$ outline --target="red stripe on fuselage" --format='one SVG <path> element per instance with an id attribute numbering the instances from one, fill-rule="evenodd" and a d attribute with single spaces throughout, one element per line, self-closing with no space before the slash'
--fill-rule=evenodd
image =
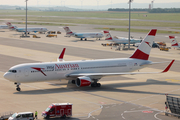
<path id="1" fill-rule="evenodd" d="M 145 53 L 138 49 L 135 51 L 135 52 L 130 58 L 140 59 L 144 60 L 148 60 L 149 56 L 149 55 Z"/>
<path id="2" fill-rule="evenodd" d="M 46 76 L 46 74 L 41 70 L 45 68 L 41 68 L 31 67 L 31 68 L 36 70 L 39 71 Z"/>

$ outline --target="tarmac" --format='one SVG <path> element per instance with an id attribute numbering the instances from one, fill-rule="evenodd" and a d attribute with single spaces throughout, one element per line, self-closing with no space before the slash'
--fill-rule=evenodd
<path id="1" fill-rule="evenodd" d="M 14 31 L 4 30 L 4 32 L 0 32 L 0 82 L 1 80 L 0 89 L 0 107 L 1 105 L 0 113 L 11 111 L 16 112 L 22 112 L 29 111 L 33 112 L 38 111 L 38 118 L 42 120 L 41 112 L 47 108 L 52 103 L 62 103 L 66 102 L 73 103 L 73 116 L 66 119 L 73 119 L 80 120 L 84 119 L 93 120 L 125 120 L 123 119 L 132 120 L 173 120 L 178 118 L 164 116 L 166 94 L 173 96 L 179 97 L 180 93 L 180 76 L 179 72 L 180 64 L 180 50 L 171 49 L 167 52 L 165 51 L 161 51 L 157 48 L 152 48 L 150 56 L 150 60 L 154 62 L 160 62 L 167 61 L 164 63 L 154 65 L 138 70 L 141 72 L 160 72 L 169 64 L 172 59 L 176 59 L 169 72 L 160 74 L 122 75 L 124 76 L 106 77 L 101 79 L 100 82 L 102 86 L 99 88 L 83 87 L 79 88 L 72 84 L 68 84 L 68 81 L 55 81 L 31 83 L 21 84 L 22 91 L 18 92 L 15 90 L 16 86 L 11 82 L 3 78 L 3 74 L 12 66 L 23 63 L 56 61 L 63 48 L 66 48 L 64 60 L 68 61 L 77 60 L 95 59 L 116 58 L 125 58 L 130 56 L 135 51 L 115 51 L 115 47 L 101 46 L 101 43 L 108 43 L 104 40 L 87 39 L 89 41 L 81 41 L 77 38 L 69 37 L 63 37 L 66 35 L 62 29 L 62 34 L 58 34 L 57 38 L 47 38 L 45 34 L 34 33 L 42 38 L 32 38 L 32 34 L 29 38 L 20 38 L 21 34 Z M 160 41 L 161 38 L 157 35 L 156 41 Z M 166 44 L 170 47 L 170 41 Z M 53 26 L 44 26 L 50 28 Z M 52 118 L 56 120 L 60 118 Z"/>

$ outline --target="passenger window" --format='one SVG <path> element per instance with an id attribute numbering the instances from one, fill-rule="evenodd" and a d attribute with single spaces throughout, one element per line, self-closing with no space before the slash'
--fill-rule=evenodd
<path id="1" fill-rule="evenodd" d="M 28 114 L 25 116 L 29 117 L 33 117 L 33 114 Z"/>
<path id="2" fill-rule="evenodd" d="M 15 118 L 20 118 L 22 116 L 20 115 L 19 115 Z"/>
<path id="3" fill-rule="evenodd" d="M 28 116 L 25 114 L 23 114 L 22 117 L 25 118 Z"/>

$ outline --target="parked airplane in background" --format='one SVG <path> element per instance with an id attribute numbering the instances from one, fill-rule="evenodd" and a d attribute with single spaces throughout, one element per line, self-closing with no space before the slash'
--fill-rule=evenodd
<path id="1" fill-rule="evenodd" d="M 10 28 L 6 25 L 0 25 L 0 29 L 8 29 Z M 17 26 L 12 26 L 15 28 L 17 28 Z"/>
<path id="2" fill-rule="evenodd" d="M 177 42 L 175 38 L 175 36 L 169 36 L 169 38 L 171 42 L 171 47 L 178 48 L 180 48 L 180 43 Z"/>
<path id="3" fill-rule="evenodd" d="M 115 36 L 114 38 L 112 37 L 109 31 L 103 31 L 105 35 L 106 38 L 104 39 L 107 40 L 111 42 L 113 42 L 119 44 L 124 44 L 124 45 L 129 43 L 129 39 L 128 38 L 118 37 Z M 142 39 L 132 39 L 131 37 L 130 41 L 130 45 L 131 44 L 135 45 L 135 43 L 141 43 Z"/>
<path id="4" fill-rule="evenodd" d="M 33 33 L 40 32 L 47 32 L 48 31 L 47 28 L 39 27 L 34 28 L 32 27 L 27 27 L 27 33 L 29 34 L 31 32 L 35 32 Z M 26 33 L 26 28 L 17 28 L 16 26 L 16 28 L 9 22 L 5 23 L 7 24 L 10 30 L 16 30 L 18 32 L 22 32 Z"/>
<path id="5" fill-rule="evenodd" d="M 131 72 L 133 71 L 141 69 L 147 66 L 155 63 L 152 62 L 148 60 L 151 49 L 152 44 L 157 31 L 156 29 L 152 29 L 134 53 L 128 58 L 105 59 L 92 60 L 72 61 L 62 61 L 64 55 L 65 49 L 64 49 L 59 57 L 57 62 L 53 62 L 33 63 L 21 64 L 14 66 L 9 69 L 9 71 L 4 74 L 4 78 L 17 84 L 17 86 L 16 90 L 20 92 L 20 86 L 19 88 L 20 83 L 24 83 L 39 82 L 54 80 L 62 80 L 60 79 L 71 80 L 78 87 L 88 86 L 91 85 L 91 87 L 99 87 L 102 85 L 99 83 L 97 83 L 101 78 L 106 76 L 125 75 L 146 74 L 154 74 L 167 72 L 170 68 L 175 60 L 171 60 L 173 61 L 161 72 Z"/>
<path id="6" fill-rule="evenodd" d="M 78 38 L 81 38 L 82 41 L 84 37 L 85 40 L 87 40 L 87 38 L 95 38 L 101 40 L 99 39 L 105 36 L 101 33 L 99 32 L 87 32 L 77 33 L 73 32 L 68 28 L 70 27 L 63 27 L 66 32 L 66 35 L 70 37 L 71 36 Z"/>

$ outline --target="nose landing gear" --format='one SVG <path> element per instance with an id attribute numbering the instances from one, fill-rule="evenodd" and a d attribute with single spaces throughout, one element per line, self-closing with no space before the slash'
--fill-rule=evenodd
<path id="1" fill-rule="evenodd" d="M 20 83 L 13 83 L 16 84 L 17 89 L 16 87 L 17 92 L 18 91 L 22 91 L 21 90 L 20 86 L 19 88 L 20 84 Z"/>

